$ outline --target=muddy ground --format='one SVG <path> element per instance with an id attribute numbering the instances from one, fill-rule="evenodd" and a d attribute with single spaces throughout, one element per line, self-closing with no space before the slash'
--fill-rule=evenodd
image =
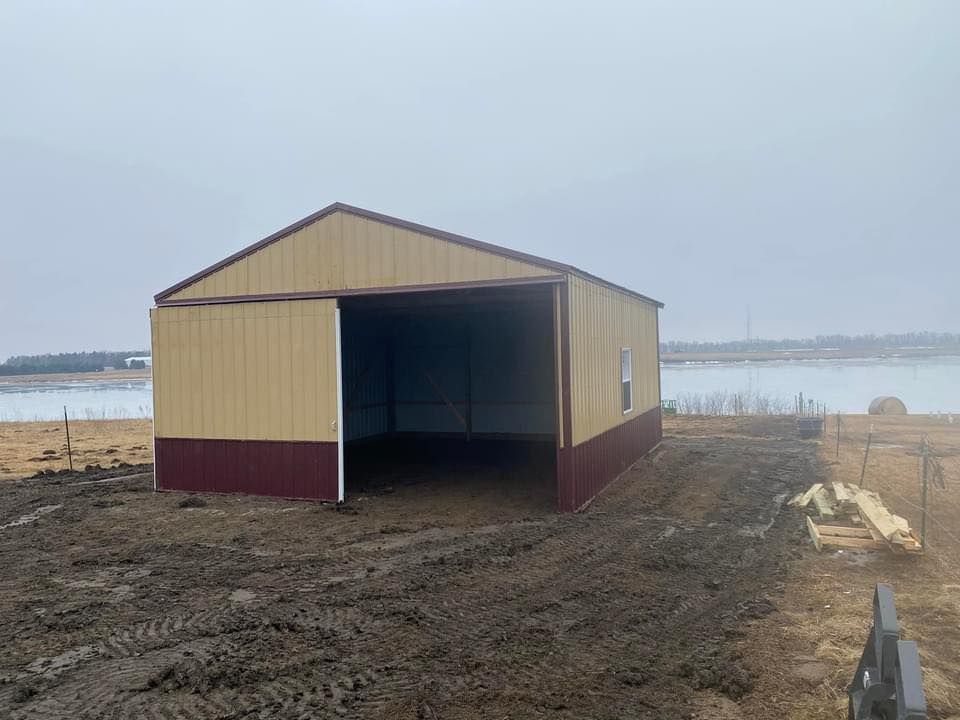
<path id="1" fill-rule="evenodd" d="M 65 475 L 0 484 L 0 716 L 14 718 L 653 718 L 720 717 L 718 708 L 748 696 L 763 670 L 743 648 L 746 626 L 771 614 L 780 602 L 788 560 L 801 553 L 802 524 L 780 508 L 784 498 L 814 481 L 820 469 L 814 444 L 793 439 L 792 420 L 771 418 L 731 436 L 676 435 L 616 483 L 580 515 L 558 515 L 535 495 L 507 494 L 493 482 L 478 489 L 455 479 L 376 489 L 338 507 L 243 497 L 204 497 L 153 493 L 150 474 L 113 482 Z"/>

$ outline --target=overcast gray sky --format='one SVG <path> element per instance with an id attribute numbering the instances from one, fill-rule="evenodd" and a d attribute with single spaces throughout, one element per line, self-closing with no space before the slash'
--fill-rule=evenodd
<path id="1" fill-rule="evenodd" d="M 742 338 L 747 304 L 752 308 L 754 334 L 770 337 L 928 329 L 960 332 L 960 2 L 452 2 L 133 2 L 5 0 L 0 7 L 0 355 L 149 345 L 148 308 L 156 291 L 336 199 L 567 262 L 665 301 L 664 339 Z"/>

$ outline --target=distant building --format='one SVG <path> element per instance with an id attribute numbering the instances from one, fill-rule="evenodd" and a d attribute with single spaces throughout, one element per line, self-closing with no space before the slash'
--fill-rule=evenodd
<path id="1" fill-rule="evenodd" d="M 152 367 L 152 356 L 135 356 L 133 357 L 124 358 L 124 362 L 127 368 L 131 367 L 131 362 L 138 361 L 143 362 L 146 367 Z"/>

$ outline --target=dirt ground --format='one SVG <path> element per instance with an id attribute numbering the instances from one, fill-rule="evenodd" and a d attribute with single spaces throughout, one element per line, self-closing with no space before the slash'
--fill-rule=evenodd
<path id="1" fill-rule="evenodd" d="M 100 465 L 105 468 L 123 463 L 134 464 L 152 462 L 152 420 L 137 419 L 133 420 L 87 420 L 70 422 L 70 436 L 74 467 L 80 471 L 88 465 Z M 0 480 L 16 479 L 35 474 L 39 471 L 57 471 L 69 468 L 64 421 L 51 422 L 0 422 Z"/>
<path id="2" fill-rule="evenodd" d="M 558 515 L 536 495 L 510 494 L 493 482 L 479 489 L 461 481 L 377 487 L 334 506 L 242 497 L 153 494 L 150 474 L 113 482 L 90 482 L 105 475 L 50 476 L 0 484 L 0 716 L 15 718 L 591 718 L 729 718 L 763 686 L 764 667 L 749 643 L 752 626 L 779 615 L 790 562 L 803 554 L 803 526 L 780 507 L 785 498 L 818 477 L 817 444 L 795 439 L 790 418 L 741 423 L 728 434 L 677 431 L 580 515 Z"/>

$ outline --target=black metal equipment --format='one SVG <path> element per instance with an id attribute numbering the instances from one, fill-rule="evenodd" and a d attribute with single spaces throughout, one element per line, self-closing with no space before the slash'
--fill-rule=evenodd
<path id="1" fill-rule="evenodd" d="M 797 418 L 797 422 L 799 434 L 802 439 L 809 439 L 822 436 L 823 432 L 824 424 L 823 418 L 819 416 L 806 416 Z"/>
<path id="2" fill-rule="evenodd" d="M 877 584 L 874 597 L 874 619 L 872 628 L 854 678 L 849 688 L 848 720 L 926 720 L 927 714 L 918 650 L 915 642 L 899 640 L 900 634 L 892 587 L 885 584 Z"/>

